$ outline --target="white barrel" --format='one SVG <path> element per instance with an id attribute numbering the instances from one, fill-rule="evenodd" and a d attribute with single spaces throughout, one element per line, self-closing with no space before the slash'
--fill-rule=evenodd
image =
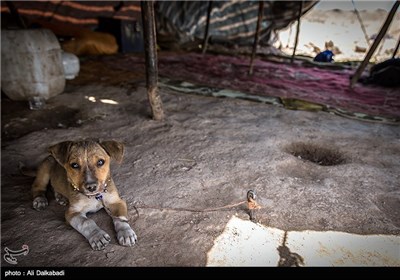
<path id="1" fill-rule="evenodd" d="M 1 87 L 3 91 L 10 99 L 18 101 L 46 100 L 63 92 L 65 87 L 65 80 L 61 47 L 56 37 L 52 31 L 45 29 L 27 29 L 23 30 L 1 30 Z"/>

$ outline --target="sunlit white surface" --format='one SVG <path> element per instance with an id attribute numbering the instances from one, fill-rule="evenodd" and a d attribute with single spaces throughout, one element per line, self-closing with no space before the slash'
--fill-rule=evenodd
<path id="1" fill-rule="evenodd" d="M 293 260 L 297 260 L 298 266 L 400 266 L 400 237 L 392 235 L 359 235 L 341 232 L 327 231 L 328 232 L 306 231 L 297 232 L 293 231 L 286 232 L 285 240 L 285 231 L 278 229 L 264 226 L 233 216 L 227 224 L 222 234 L 214 240 L 214 245 L 208 253 L 207 266 L 276 266 L 280 263 L 290 263 L 294 264 Z M 281 252 L 281 257 L 278 248 Z"/>

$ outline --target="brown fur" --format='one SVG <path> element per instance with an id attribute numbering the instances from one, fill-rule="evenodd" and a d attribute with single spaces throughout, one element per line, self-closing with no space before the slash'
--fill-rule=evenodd
<path id="1" fill-rule="evenodd" d="M 42 210 L 49 204 L 45 195 L 49 181 L 53 188 L 57 202 L 63 205 L 70 204 L 64 216 L 67 222 L 87 238 L 93 249 L 102 250 L 111 240 L 108 234 L 102 230 L 91 220 L 86 217 L 87 212 L 95 212 L 104 207 L 113 220 L 119 243 L 125 246 L 133 246 L 137 240 L 136 235 L 127 222 L 127 205 L 120 197 L 110 174 L 110 166 L 111 158 L 121 163 L 124 152 L 124 147 L 122 143 L 114 141 L 97 142 L 93 141 L 65 141 L 49 147 L 50 155 L 41 164 L 38 169 L 36 178 L 32 186 L 33 206 L 36 210 Z"/>

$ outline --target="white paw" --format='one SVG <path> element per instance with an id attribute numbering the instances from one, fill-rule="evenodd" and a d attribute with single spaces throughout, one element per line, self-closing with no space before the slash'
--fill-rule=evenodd
<path id="1" fill-rule="evenodd" d="M 117 238 L 120 245 L 127 246 L 133 246 L 137 241 L 137 237 L 134 231 L 128 226 L 127 228 L 121 229 L 117 232 Z"/>
<path id="2" fill-rule="evenodd" d="M 33 201 L 33 208 L 39 211 L 45 209 L 48 205 L 48 201 L 46 197 L 42 196 L 37 196 Z"/>
<path id="3" fill-rule="evenodd" d="M 58 193 L 55 193 L 55 197 L 56 201 L 58 204 L 63 206 L 67 206 L 69 201 L 68 200 L 67 198 L 62 195 Z"/>
<path id="4" fill-rule="evenodd" d="M 109 235 L 104 231 L 100 229 L 98 230 L 96 230 L 88 240 L 93 250 L 103 250 L 109 243 L 111 239 Z"/>

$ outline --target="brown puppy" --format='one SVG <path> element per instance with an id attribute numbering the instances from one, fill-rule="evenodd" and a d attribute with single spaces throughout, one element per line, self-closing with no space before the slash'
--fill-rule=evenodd
<path id="1" fill-rule="evenodd" d="M 49 148 L 50 155 L 39 166 L 35 180 L 32 187 L 33 201 L 33 207 L 37 210 L 43 210 L 48 204 L 45 194 L 49 181 L 53 188 L 57 202 L 63 205 L 70 204 L 65 214 L 66 221 L 86 238 L 94 250 L 102 250 L 110 242 L 111 238 L 106 232 L 99 228 L 93 220 L 87 218 L 86 213 L 95 212 L 104 208 L 112 218 L 119 243 L 124 246 L 133 246 L 137 240 L 136 234 L 128 224 L 126 203 L 120 197 L 110 174 L 110 162 L 112 158 L 120 163 L 123 157 L 124 149 L 123 144 L 115 141 L 109 141 L 99 142 L 87 140 L 78 142 L 67 141 L 54 145 Z"/>

